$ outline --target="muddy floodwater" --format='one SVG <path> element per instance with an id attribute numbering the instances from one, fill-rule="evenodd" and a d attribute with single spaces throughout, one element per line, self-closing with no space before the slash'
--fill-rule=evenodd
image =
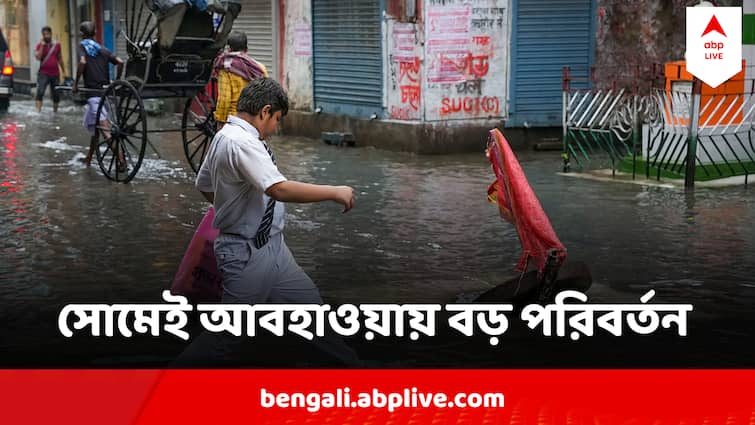
<path id="1" fill-rule="evenodd" d="M 82 109 L 68 104 L 55 116 L 49 109 L 37 115 L 32 101 L 14 101 L 8 114 L 0 117 L 0 318 L 8 325 L 13 338 L 0 338 L 0 352 L 56 350 L 57 338 L 41 339 L 38 334 L 55 335 L 55 316 L 63 305 L 75 302 L 115 303 L 160 301 L 161 290 L 168 287 L 191 237 L 207 206 L 193 186 L 194 174 L 186 162 L 178 133 L 154 135 L 150 139 L 160 154 L 149 148 L 140 172 L 130 184 L 114 184 L 103 177 L 96 167 L 86 168 L 77 160 L 85 155 L 88 137 L 81 125 Z M 286 241 L 302 267 L 310 274 L 328 303 L 446 303 L 486 289 L 510 277 L 521 250 L 515 229 L 499 217 L 496 207 L 486 201 L 487 185 L 494 179 L 480 142 L 480 152 L 462 155 L 426 156 L 388 152 L 365 147 L 339 148 L 315 140 L 278 136 L 272 143 L 281 170 L 289 179 L 354 186 L 357 194 L 356 208 L 344 215 L 336 204 L 287 205 Z M 590 302 L 635 302 L 650 289 L 657 290 L 653 302 L 694 304 L 694 318 L 704 324 L 708 333 L 742 351 L 755 317 L 755 189 L 740 187 L 698 190 L 693 196 L 678 189 L 584 180 L 559 175 L 559 154 L 522 151 L 517 153 L 531 184 L 571 258 L 587 262 L 593 275 Z M 180 126 L 180 115 L 149 119 L 151 128 Z"/>

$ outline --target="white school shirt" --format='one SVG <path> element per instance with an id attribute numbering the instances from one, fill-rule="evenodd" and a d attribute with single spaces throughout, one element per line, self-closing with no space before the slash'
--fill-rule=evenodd
<path id="1" fill-rule="evenodd" d="M 197 176 L 195 185 L 202 192 L 214 192 L 214 204 L 215 214 L 212 226 L 224 233 L 237 234 L 249 239 L 255 236 L 263 217 L 269 198 L 264 192 L 273 185 L 286 180 L 272 160 L 256 128 L 247 122 L 235 116 L 229 116 L 227 123 L 214 137 L 209 150 Z M 283 230 L 285 210 L 283 202 L 276 202 L 270 236 L 276 235 Z"/>

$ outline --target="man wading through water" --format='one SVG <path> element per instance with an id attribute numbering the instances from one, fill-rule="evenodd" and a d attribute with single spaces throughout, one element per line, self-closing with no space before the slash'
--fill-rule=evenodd
<path id="1" fill-rule="evenodd" d="M 267 303 L 282 304 L 322 304 L 319 290 L 297 263 L 286 245 L 283 235 L 285 202 L 305 203 L 331 201 L 342 204 L 346 213 L 354 206 L 354 196 L 352 187 L 317 185 L 287 180 L 278 170 L 273 154 L 266 142 L 288 110 L 288 98 L 279 84 L 270 78 L 258 78 L 244 88 L 239 98 L 236 116 L 229 116 L 226 125 L 216 134 L 196 179 L 196 186 L 214 206 L 215 212 L 213 227 L 220 231 L 214 247 L 223 283 L 222 303 L 253 304 Z M 232 349 L 245 339 L 225 332 L 213 333 L 204 331 L 175 362 L 180 366 L 205 366 L 229 360 Z M 348 347 L 342 339 L 331 332 L 326 332 L 327 336 L 313 339 L 315 346 L 337 362 L 348 365 L 357 365 L 359 361 L 354 351 Z"/>
<path id="2" fill-rule="evenodd" d="M 37 112 L 41 112 L 42 104 L 45 92 L 49 85 L 53 104 L 53 111 L 57 113 L 60 100 L 59 94 L 54 88 L 60 84 L 60 77 L 62 73 L 63 79 L 67 78 L 63 61 L 60 44 L 52 39 L 52 30 L 49 26 L 45 26 L 42 30 L 42 38 L 37 45 L 35 49 L 35 58 L 40 61 L 40 65 L 37 80 L 36 105 Z"/>

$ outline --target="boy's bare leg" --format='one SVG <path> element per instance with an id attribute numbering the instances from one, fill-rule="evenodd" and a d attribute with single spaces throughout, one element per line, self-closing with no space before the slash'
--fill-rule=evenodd
<path id="1" fill-rule="evenodd" d="M 41 100 L 36 100 L 36 108 L 37 112 L 41 112 L 42 102 Z"/>

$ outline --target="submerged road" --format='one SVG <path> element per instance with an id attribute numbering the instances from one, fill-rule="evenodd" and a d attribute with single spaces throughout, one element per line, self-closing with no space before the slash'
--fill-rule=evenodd
<path id="1" fill-rule="evenodd" d="M 0 117 L 0 316 L 11 338 L 0 338 L 0 352 L 23 353 L 61 350 L 75 364 L 117 357 L 114 353 L 67 352 L 56 334 L 55 314 L 67 303 L 159 302 L 161 291 L 168 287 L 191 237 L 207 206 L 193 186 L 194 174 L 184 158 L 179 133 L 151 136 L 159 155 L 149 148 L 140 172 L 129 185 L 108 182 L 94 165 L 87 169 L 77 160 L 85 155 L 88 137 L 81 126 L 82 109 L 67 104 L 54 116 L 47 105 L 42 114 L 36 113 L 32 101 L 14 101 L 8 114 Z M 363 148 L 337 148 L 314 140 L 279 136 L 271 142 L 282 171 L 289 179 L 354 186 L 357 196 L 355 209 L 344 215 L 336 204 L 287 205 L 286 240 L 301 266 L 310 274 L 328 303 L 445 303 L 466 298 L 511 277 L 521 248 L 515 231 L 486 200 L 486 190 L 493 177 L 480 140 L 480 153 L 464 155 L 422 156 Z M 636 303 L 648 289 L 656 289 L 655 303 L 692 303 L 695 318 L 710 327 L 711 344 L 732 344 L 729 353 L 744 352 L 755 315 L 755 194 L 748 188 L 702 189 L 689 196 L 681 190 L 576 179 L 557 175 L 560 161 L 556 153 L 519 152 L 523 168 L 571 258 L 588 262 L 595 282 L 589 293 L 591 302 Z M 171 341 L 145 354 L 144 361 L 168 359 L 183 342 Z M 180 127 L 180 115 L 150 119 L 150 128 Z"/>

